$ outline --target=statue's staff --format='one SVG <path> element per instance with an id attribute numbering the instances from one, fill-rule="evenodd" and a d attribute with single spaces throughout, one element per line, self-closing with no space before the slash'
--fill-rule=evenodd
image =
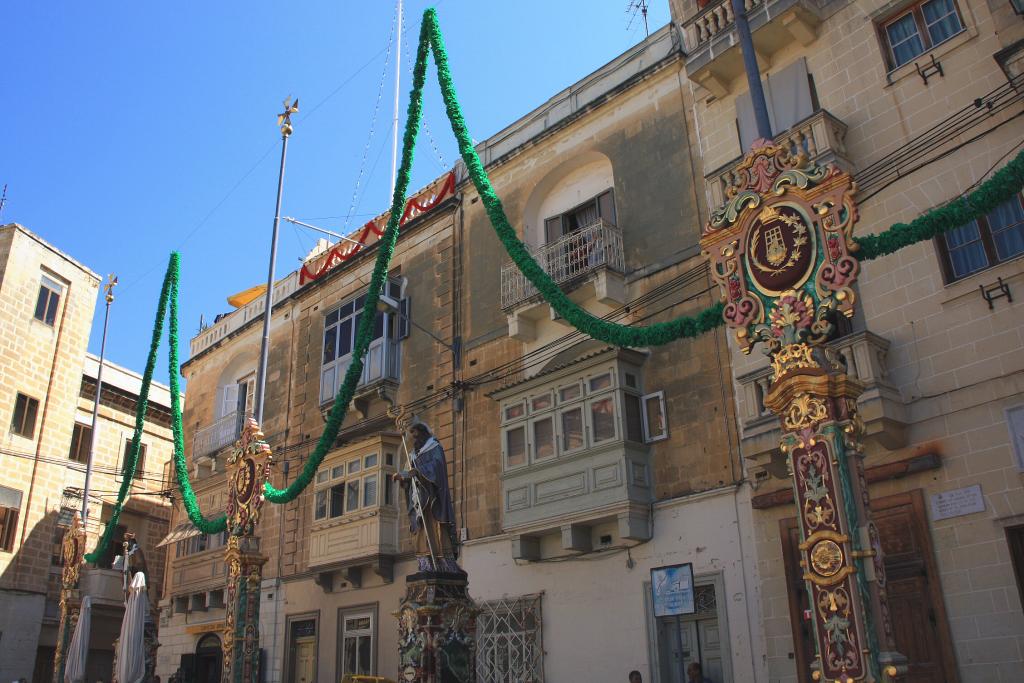
<path id="1" fill-rule="evenodd" d="M 427 521 L 424 514 L 416 475 L 411 472 L 419 472 L 415 468 L 415 464 L 408 448 L 405 436 L 405 422 L 410 422 L 402 419 L 405 411 L 401 408 L 391 408 L 387 411 L 394 419 L 401 433 L 403 448 L 410 472 L 408 476 L 400 472 L 399 477 L 406 478 L 410 481 L 411 489 L 411 495 L 414 511 L 420 522 L 421 533 L 425 534 L 426 539 L 432 565 L 435 571 L 439 570 L 437 558 L 430 532 L 427 527 Z"/>

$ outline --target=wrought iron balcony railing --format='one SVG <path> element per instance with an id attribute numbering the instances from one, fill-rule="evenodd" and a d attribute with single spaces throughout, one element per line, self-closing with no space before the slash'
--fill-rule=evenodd
<path id="1" fill-rule="evenodd" d="M 626 270 L 621 230 L 614 226 L 599 219 L 593 223 L 569 234 L 556 241 L 530 251 L 544 271 L 557 283 L 566 284 L 601 268 L 607 268 L 622 274 Z M 509 309 L 537 295 L 538 291 L 511 261 L 501 267 L 501 304 L 503 309 Z"/>
<path id="2" fill-rule="evenodd" d="M 237 440 L 245 423 L 246 418 L 251 417 L 252 413 L 248 411 L 243 412 L 234 411 L 215 421 L 211 424 L 196 431 L 194 436 L 192 453 L 194 458 L 211 454 Z"/>

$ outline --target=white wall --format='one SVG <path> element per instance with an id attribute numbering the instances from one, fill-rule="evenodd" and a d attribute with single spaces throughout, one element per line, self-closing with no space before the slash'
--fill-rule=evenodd
<path id="1" fill-rule="evenodd" d="M 542 604 L 545 678 L 552 681 L 624 681 L 631 668 L 641 670 L 645 681 L 656 681 L 649 656 L 644 583 L 650 580 L 650 568 L 691 561 L 696 575 L 720 574 L 725 592 L 716 597 L 726 613 L 723 635 L 727 629 L 734 682 L 741 683 L 766 680 L 759 662 L 755 668 L 749 623 L 759 624 L 759 596 L 747 592 L 756 590 L 756 575 L 744 576 L 743 554 L 752 552 L 749 494 L 730 488 L 656 504 L 653 539 L 632 549 L 629 554 L 613 551 L 571 561 L 518 564 L 512 559 L 508 537 L 468 543 L 464 549 L 463 566 L 469 574 L 470 594 L 479 601 L 543 592 Z M 630 556 L 635 566 L 626 567 Z M 755 572 L 751 561 L 746 571 Z M 753 650 L 759 652 L 763 649 L 758 643 Z"/>

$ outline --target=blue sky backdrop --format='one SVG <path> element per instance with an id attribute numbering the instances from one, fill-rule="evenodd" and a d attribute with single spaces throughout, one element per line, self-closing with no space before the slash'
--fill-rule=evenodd
<path id="1" fill-rule="evenodd" d="M 394 16 L 394 2 L 315 1 L 287 3 L 251 2 L 163 3 L 113 2 L 12 3 L 5 8 L 2 83 L 6 127 L 0 159 L 0 186 L 8 184 L 8 201 L 0 222 L 19 222 L 101 274 L 115 273 L 121 278 L 111 316 L 107 358 L 142 372 L 162 275 L 171 249 L 182 252 L 181 319 L 183 360 L 200 319 L 232 310 L 224 298 L 265 280 L 279 157 L 279 137 L 275 117 L 285 96 L 299 96 L 301 108 L 290 143 L 282 212 L 337 231 L 354 228 L 388 207 L 393 65 L 384 64 Z M 414 46 L 423 9 L 433 3 L 438 10 L 458 91 L 473 136 L 481 141 L 643 39 L 643 21 L 630 19 L 627 0 L 521 1 L 514 3 L 407 0 L 403 45 L 401 127 L 404 123 Z M 454 162 L 457 153 L 430 65 L 424 119 L 445 164 L 421 133 L 411 187 L 424 186 Z M 317 235 L 282 222 L 277 277 L 296 269 Z M 668 0 L 653 0 L 648 15 L 652 32 L 669 21 Z M 99 352 L 103 315 L 99 300 L 89 350 Z M 166 349 L 158 361 L 157 380 L 167 381 Z M 369 133 L 383 76 L 383 90 L 372 138 Z"/>

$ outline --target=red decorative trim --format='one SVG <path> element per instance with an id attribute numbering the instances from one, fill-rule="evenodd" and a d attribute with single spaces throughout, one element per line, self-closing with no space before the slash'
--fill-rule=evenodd
<path id="1" fill-rule="evenodd" d="M 299 287 L 316 280 L 342 263 L 346 262 L 382 236 L 388 219 L 389 213 L 368 222 L 359 230 L 346 236 L 362 244 L 356 244 L 346 241 L 340 242 L 324 254 L 309 262 L 302 264 L 299 275 Z M 426 188 L 416 196 L 409 198 L 399 223 L 400 226 L 430 211 L 455 193 L 455 175 L 452 171 Z"/>

